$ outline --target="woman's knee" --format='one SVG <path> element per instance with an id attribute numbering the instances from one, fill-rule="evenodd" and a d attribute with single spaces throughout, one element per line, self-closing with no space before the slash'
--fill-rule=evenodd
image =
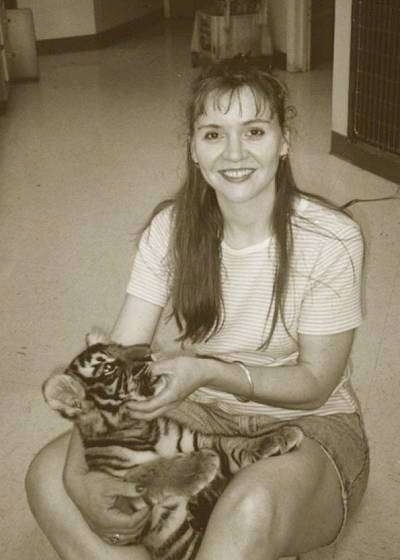
<path id="1" fill-rule="evenodd" d="M 273 492 L 269 489 L 267 484 L 261 487 L 256 483 L 252 483 L 248 480 L 243 479 L 233 481 L 226 490 L 223 497 L 226 502 L 233 511 L 243 520 L 255 520 L 259 518 L 263 519 L 272 516 L 274 508 L 273 505 Z"/>
<path id="2" fill-rule="evenodd" d="M 314 546 L 321 546 L 331 541 L 336 534 L 342 518 L 341 493 L 337 475 L 326 456 L 317 443 L 306 441 L 301 452 L 259 462 L 239 472 L 227 488 L 217 505 L 222 520 L 224 516 L 229 519 L 232 530 L 246 533 L 260 545 L 265 542 L 276 556 L 284 556 L 287 551 L 294 551 L 308 550 Z M 304 515 L 304 511 L 308 512 L 308 521 Z M 330 506 L 327 512 L 326 503 Z"/>
<path id="3" fill-rule="evenodd" d="M 231 530 L 244 534 L 255 543 L 263 546 L 267 541 L 269 546 L 272 550 L 274 543 L 278 548 L 278 542 L 275 543 L 275 538 L 279 524 L 279 501 L 277 497 L 276 489 L 266 481 L 262 484 L 249 478 L 243 476 L 233 480 L 224 493 L 217 504 L 217 508 L 220 508 L 222 516 L 228 519 L 231 526 Z"/>
<path id="4" fill-rule="evenodd" d="M 39 508 L 44 508 L 50 499 L 54 500 L 55 495 L 63 491 L 63 487 L 62 476 L 67 448 L 69 440 L 69 434 L 65 434 L 52 441 L 39 451 L 32 461 L 28 469 L 25 479 L 25 488 L 29 504 L 34 515 Z"/>

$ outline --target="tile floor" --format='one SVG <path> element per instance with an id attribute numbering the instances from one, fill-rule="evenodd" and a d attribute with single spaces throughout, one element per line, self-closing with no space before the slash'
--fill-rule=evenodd
<path id="1" fill-rule="evenodd" d="M 0 236 L 1 338 L 3 342 L 1 369 L 0 556 L 2 560 L 52 560 L 57 557 L 39 531 L 27 507 L 23 487 L 24 474 L 33 454 L 49 440 L 69 426 L 48 410 L 41 397 L 40 384 L 53 369 L 64 365 L 82 347 L 84 334 L 94 325 L 110 328 L 119 309 L 130 268 L 135 232 L 156 202 L 176 188 L 183 169 L 185 133 L 182 105 L 189 80 L 193 73 L 189 63 L 190 28 L 186 23 L 172 22 L 172 27 L 157 25 L 153 29 L 106 50 L 41 57 L 41 81 L 13 87 L 8 113 L 0 119 L 1 194 L 0 215 Z M 364 227 L 367 243 L 366 286 L 366 319 L 358 334 L 353 353 L 355 368 L 354 380 L 363 404 L 372 453 L 372 471 L 369 489 L 359 513 L 338 546 L 305 556 L 310 559 L 362 560 L 400 560 L 400 458 L 398 450 L 400 346 L 398 320 L 400 312 L 400 205 L 394 201 L 360 205 L 353 211 Z M 298 113 L 293 144 L 294 167 L 300 187 L 328 195 L 340 202 L 357 197 L 375 197 L 396 194 L 398 186 L 329 155 L 331 70 L 323 69 L 304 74 L 286 75 Z"/>

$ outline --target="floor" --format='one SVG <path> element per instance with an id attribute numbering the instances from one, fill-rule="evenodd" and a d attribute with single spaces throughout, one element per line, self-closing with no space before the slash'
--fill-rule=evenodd
<path id="1" fill-rule="evenodd" d="M 132 260 L 132 248 L 136 232 L 156 202 L 176 189 L 184 166 L 185 124 L 182 111 L 187 85 L 193 74 L 189 61 L 190 26 L 176 22 L 170 27 L 159 24 L 149 31 L 105 50 L 41 57 L 41 81 L 13 86 L 8 113 L 0 119 L 1 196 L 0 213 L 0 259 L 2 370 L 0 477 L 1 483 L 0 522 L 0 557 L 4 560 L 54 560 L 56 556 L 37 527 L 27 507 L 23 487 L 24 474 L 35 452 L 52 437 L 67 429 L 68 424 L 49 411 L 41 398 L 40 383 L 54 370 L 65 365 L 83 345 L 85 333 L 94 325 L 109 329 L 119 309 Z M 365 321 L 358 333 L 353 354 L 355 368 L 354 381 L 362 403 L 371 446 L 372 468 L 369 490 L 357 516 L 339 545 L 304 557 L 313 560 L 400 560 L 400 460 L 398 452 L 398 428 L 400 424 L 398 367 L 400 356 L 398 318 L 400 314 L 400 202 L 391 201 L 358 205 L 353 212 L 364 228 L 367 246 L 365 293 Z M 291 88 L 298 115 L 292 135 L 294 167 L 299 186 L 327 195 L 340 203 L 352 198 L 388 196 L 398 192 L 398 186 L 329 155 L 331 71 L 327 67 L 307 73 L 284 76 Z"/>

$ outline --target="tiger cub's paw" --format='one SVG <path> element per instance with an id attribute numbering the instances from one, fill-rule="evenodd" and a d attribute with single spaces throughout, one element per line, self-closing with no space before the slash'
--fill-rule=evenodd
<path id="1" fill-rule="evenodd" d="M 261 457 L 266 457 L 280 455 L 287 453 L 299 447 L 304 437 L 303 432 L 297 426 L 285 426 L 278 429 L 264 438 L 259 449 Z"/>
<path id="2" fill-rule="evenodd" d="M 138 492 L 154 504 L 165 500 L 167 496 L 185 497 L 187 499 L 203 490 L 215 477 L 219 470 L 220 460 L 218 454 L 210 450 L 203 450 L 186 454 L 181 454 L 172 458 L 162 458 L 140 465 L 129 470 L 124 478 L 137 486 Z"/>

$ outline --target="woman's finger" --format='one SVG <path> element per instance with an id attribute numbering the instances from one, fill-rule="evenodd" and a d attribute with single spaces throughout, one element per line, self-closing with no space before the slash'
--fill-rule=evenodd
<path id="1" fill-rule="evenodd" d="M 110 520 L 112 519 L 116 522 L 112 524 L 107 528 L 107 533 L 117 530 L 122 534 L 127 535 L 138 533 L 143 525 L 146 523 L 148 518 L 151 514 L 151 508 L 147 506 L 131 514 L 124 513 L 115 508 L 110 511 Z"/>
<path id="2" fill-rule="evenodd" d="M 163 361 L 163 362 L 171 360 L 181 355 L 177 352 L 172 352 L 174 351 L 167 352 L 159 351 L 157 352 L 153 352 L 151 355 L 152 359 L 154 362 Z"/>
<path id="3" fill-rule="evenodd" d="M 151 514 L 152 508 L 146 506 L 140 510 L 129 513 L 124 513 L 116 507 L 110 508 L 99 520 L 87 520 L 88 524 L 95 533 L 102 537 L 105 535 L 111 535 L 117 533 L 127 536 L 131 536 L 139 533 Z"/>
<path id="4" fill-rule="evenodd" d="M 132 415 L 135 419 L 144 420 L 151 420 L 163 415 L 170 410 L 178 406 L 179 403 L 180 402 L 176 401 L 172 404 L 170 404 L 157 409 L 155 411 L 149 412 L 135 411 Z"/>
<path id="5" fill-rule="evenodd" d="M 173 403 L 177 400 L 177 396 L 167 385 L 163 390 L 154 397 L 145 401 L 130 401 L 125 404 L 129 409 L 133 417 L 137 411 L 143 413 L 147 412 L 150 413 L 158 410 L 163 407 L 167 406 Z"/>
<path id="6" fill-rule="evenodd" d="M 151 420 L 158 417 L 175 408 L 182 402 L 181 399 L 174 398 L 174 400 L 164 405 L 158 406 L 153 410 L 140 410 L 135 407 L 132 408 L 129 413 L 130 417 L 141 420 Z M 133 403 L 134 406 L 137 403 Z"/>
<path id="7" fill-rule="evenodd" d="M 136 498 L 142 496 L 145 490 L 137 483 L 115 479 L 111 478 L 106 479 L 104 484 L 103 491 L 106 496 L 112 496 L 110 497 L 120 496 L 132 498 Z"/>
<path id="8" fill-rule="evenodd" d="M 132 414 L 133 417 L 140 420 L 152 420 L 156 418 L 165 414 L 179 405 L 181 401 L 174 401 L 174 403 L 170 404 L 158 409 L 153 412 L 136 412 Z"/>
<path id="9" fill-rule="evenodd" d="M 176 359 L 161 359 L 160 361 L 156 361 L 151 364 L 151 371 L 154 376 L 169 375 L 173 374 L 174 370 L 176 366 Z"/>
<path id="10" fill-rule="evenodd" d="M 195 357 L 196 353 L 191 350 L 187 350 L 183 351 L 181 349 L 177 350 L 163 351 L 153 352 L 151 355 L 154 362 L 160 361 L 165 362 L 169 361 L 171 362 L 178 358 L 184 356 Z"/>
<path id="11" fill-rule="evenodd" d="M 109 527 L 106 531 L 103 530 L 98 533 L 104 541 L 114 545 L 124 545 L 134 543 L 142 533 L 144 528 L 147 523 L 152 511 L 148 506 L 131 515 L 123 515 L 126 524 L 122 527 L 120 524 L 113 526 L 113 530 Z"/>

